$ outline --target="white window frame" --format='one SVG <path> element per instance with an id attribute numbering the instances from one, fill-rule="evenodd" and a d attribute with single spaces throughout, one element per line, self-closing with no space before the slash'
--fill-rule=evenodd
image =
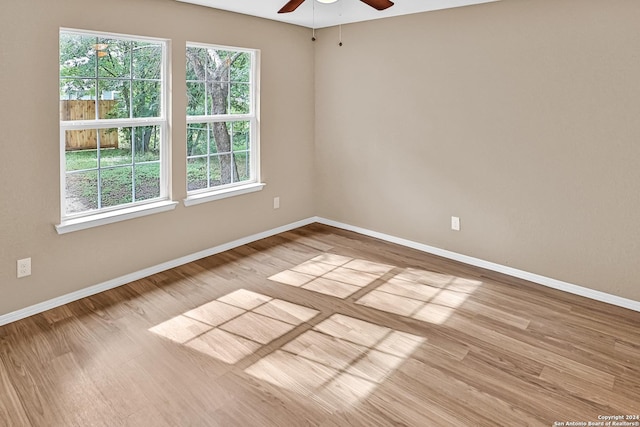
<path id="1" fill-rule="evenodd" d="M 250 121 L 250 180 L 194 190 L 187 190 L 187 197 L 183 202 L 185 206 L 189 206 L 262 190 L 266 184 L 262 183 L 260 174 L 259 123 L 259 72 L 260 50 L 239 47 L 187 41 L 186 48 L 191 47 L 249 53 L 251 57 L 250 86 L 250 112 L 246 114 L 204 115 L 186 115 L 187 128 L 190 124 L 207 124 L 219 122 Z M 189 159 L 187 155 L 186 159 L 187 163 Z M 188 187 L 188 177 L 186 183 Z"/>
<path id="2" fill-rule="evenodd" d="M 169 46 L 170 40 L 166 39 L 124 34 L 82 30 L 67 28 L 60 28 L 60 34 L 69 33 L 87 36 L 140 41 L 147 41 L 160 44 L 162 49 L 161 80 L 161 91 L 160 116 L 148 118 L 129 118 L 64 121 L 59 118 L 60 128 L 60 168 L 61 222 L 56 227 L 57 232 L 61 234 L 93 227 L 142 216 L 174 209 L 178 202 L 171 201 L 169 186 L 170 180 L 169 159 L 170 139 L 168 110 L 169 100 L 168 80 L 169 76 Z M 121 127 L 159 126 L 160 134 L 160 197 L 147 200 L 134 202 L 66 215 L 66 170 L 65 141 L 66 131 L 75 130 L 119 128 Z M 99 162 L 96 168 L 100 169 Z"/>

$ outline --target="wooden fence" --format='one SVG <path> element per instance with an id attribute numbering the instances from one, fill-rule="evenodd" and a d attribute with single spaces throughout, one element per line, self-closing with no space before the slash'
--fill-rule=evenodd
<path id="1" fill-rule="evenodd" d="M 62 120 L 88 120 L 95 119 L 96 115 L 96 100 L 62 100 L 60 105 L 61 117 Z M 65 146 L 66 151 L 89 149 L 97 149 L 97 134 L 96 130 L 82 130 L 66 131 Z M 118 148 L 119 142 L 117 129 L 104 129 L 100 131 L 100 144 L 101 148 Z M 100 118 L 107 118 L 109 113 L 114 107 L 117 101 L 113 100 L 98 100 L 99 106 Z"/>

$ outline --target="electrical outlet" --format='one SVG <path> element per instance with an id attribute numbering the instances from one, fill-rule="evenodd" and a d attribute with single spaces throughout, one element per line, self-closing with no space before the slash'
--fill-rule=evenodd
<path id="1" fill-rule="evenodd" d="M 460 231 L 460 218 L 458 217 L 452 216 L 451 219 L 451 229 L 455 231 Z"/>
<path id="2" fill-rule="evenodd" d="M 26 258 L 17 261 L 17 278 L 21 278 L 26 277 L 31 275 L 31 258 Z"/>
<path id="3" fill-rule="evenodd" d="M 273 202 L 273 209 L 279 209 L 280 207 L 280 198 L 278 197 L 274 197 Z"/>

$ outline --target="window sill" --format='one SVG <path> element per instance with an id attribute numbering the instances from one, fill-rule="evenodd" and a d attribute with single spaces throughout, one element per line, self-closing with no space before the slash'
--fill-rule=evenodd
<path id="1" fill-rule="evenodd" d="M 190 206 L 226 198 L 254 192 L 261 191 L 266 184 L 264 183 L 253 183 L 229 188 L 217 190 L 191 195 L 189 196 L 183 201 L 185 206 Z"/>
<path id="2" fill-rule="evenodd" d="M 113 211 L 62 221 L 61 224 L 55 226 L 56 230 L 59 234 L 63 234 L 113 223 L 144 216 L 172 210 L 177 206 L 178 202 L 167 200 Z"/>

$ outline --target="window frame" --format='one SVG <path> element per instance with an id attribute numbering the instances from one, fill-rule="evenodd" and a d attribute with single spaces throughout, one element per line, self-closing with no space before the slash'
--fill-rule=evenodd
<path id="1" fill-rule="evenodd" d="M 160 85 L 160 115 L 156 117 L 123 118 L 103 119 L 97 118 L 86 120 L 63 120 L 59 115 L 60 183 L 60 213 L 61 223 L 55 227 L 60 234 L 140 216 L 173 209 L 177 203 L 170 200 L 170 124 L 169 107 L 170 103 L 169 82 L 169 59 L 170 39 L 162 38 L 60 27 L 58 45 L 60 49 L 61 35 L 65 33 L 83 36 L 156 43 L 161 46 Z M 160 133 L 160 151 L 158 160 L 160 171 L 160 196 L 149 199 L 137 201 L 75 213 L 67 214 L 67 202 L 66 181 L 68 172 L 66 166 L 66 132 L 77 130 L 95 130 L 119 128 L 136 128 L 145 126 L 157 126 Z M 99 100 L 98 91 L 100 77 L 96 74 L 96 104 Z M 99 171 L 106 168 L 100 165 L 99 158 L 95 169 Z M 132 153 L 131 165 L 134 169 L 136 162 Z M 58 72 L 58 82 L 64 77 Z M 132 175 L 132 185 L 134 180 Z"/>
<path id="2" fill-rule="evenodd" d="M 225 122 L 229 123 L 245 121 L 249 122 L 250 136 L 248 153 L 250 157 L 250 179 L 243 181 L 215 186 L 211 187 L 209 177 L 207 181 L 207 188 L 188 190 L 189 178 L 185 174 L 187 197 L 183 202 L 188 206 L 262 190 L 266 184 L 261 182 L 260 169 L 260 152 L 259 143 L 260 139 L 259 122 L 259 84 L 260 50 L 256 49 L 207 43 L 186 41 L 185 50 L 191 48 L 214 49 L 235 52 L 242 52 L 250 55 L 251 66 L 249 75 L 250 101 L 249 113 L 242 114 L 206 115 L 188 115 L 185 110 L 186 122 L 186 128 L 193 124 L 210 124 L 218 122 Z M 207 157 L 207 171 L 209 172 L 210 159 L 209 143 L 207 143 L 207 154 L 195 156 L 186 155 L 185 160 L 187 164 L 189 159 Z M 185 75 L 185 92 L 188 83 L 193 81 L 187 80 Z M 185 54 L 185 70 L 187 65 L 187 58 Z M 233 160 L 233 148 L 230 155 Z M 187 147 L 185 143 L 185 151 Z"/>

